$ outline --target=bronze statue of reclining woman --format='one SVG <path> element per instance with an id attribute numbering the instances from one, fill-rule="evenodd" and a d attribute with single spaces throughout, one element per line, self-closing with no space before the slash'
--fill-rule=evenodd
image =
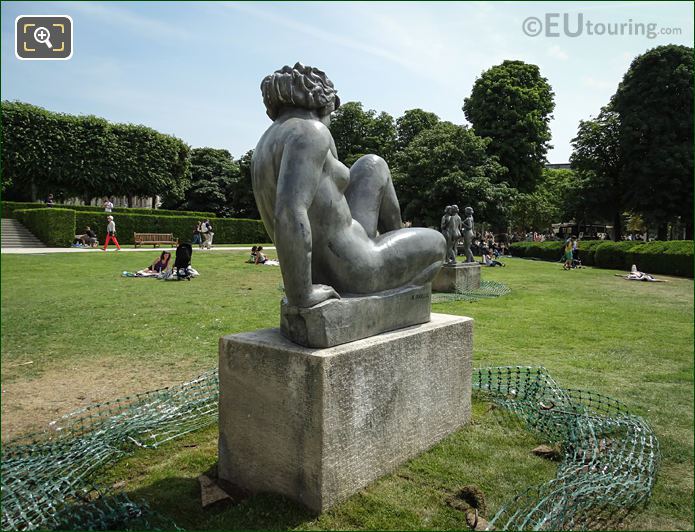
<path id="1" fill-rule="evenodd" d="M 286 66 L 265 78 L 261 85 L 264 103 L 273 123 L 262 136 L 253 154 L 251 169 L 254 193 L 263 222 L 277 248 L 288 304 L 305 308 L 342 295 L 367 295 L 402 287 L 423 285 L 431 281 L 440 269 L 446 253 L 446 241 L 438 231 L 422 228 L 402 228 L 400 209 L 387 163 L 377 155 L 364 155 L 349 169 L 339 161 L 334 141 L 328 128 L 331 113 L 339 107 L 340 101 L 332 83 L 321 70 L 297 63 L 294 67 Z"/>

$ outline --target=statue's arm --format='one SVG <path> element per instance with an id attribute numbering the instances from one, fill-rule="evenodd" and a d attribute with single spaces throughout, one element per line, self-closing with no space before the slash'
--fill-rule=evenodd
<path id="1" fill-rule="evenodd" d="M 338 294 L 330 287 L 312 284 L 312 229 L 307 212 L 313 201 L 323 176 L 323 168 L 330 145 L 330 134 L 313 128 L 307 128 L 288 139 L 284 149 L 277 184 L 276 208 L 274 213 L 275 223 L 275 244 L 281 264 L 283 278 L 288 303 L 301 307 L 309 307 L 331 298 L 339 298 Z"/>

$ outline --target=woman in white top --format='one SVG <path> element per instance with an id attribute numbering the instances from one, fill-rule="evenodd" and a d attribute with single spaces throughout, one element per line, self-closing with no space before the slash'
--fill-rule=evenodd
<path id="1" fill-rule="evenodd" d="M 112 239 L 116 246 L 118 251 L 120 251 L 120 246 L 116 237 L 116 228 L 113 216 L 110 215 L 106 217 L 108 222 L 107 227 L 107 234 L 103 250 L 106 251 L 110 241 Z"/>

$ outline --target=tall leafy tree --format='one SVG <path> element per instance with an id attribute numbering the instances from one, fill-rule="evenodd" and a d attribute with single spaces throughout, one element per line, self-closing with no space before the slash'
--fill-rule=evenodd
<path id="1" fill-rule="evenodd" d="M 229 151 L 222 149 L 205 148 L 191 149 L 190 166 L 190 185 L 185 194 L 185 198 L 180 207 L 185 210 L 204 211 L 215 212 L 218 216 L 227 217 L 231 215 L 233 211 L 231 193 L 234 181 L 238 179 L 240 175 L 239 165 L 235 162 Z"/>
<path id="2" fill-rule="evenodd" d="M 249 150 L 238 161 L 240 172 L 238 178 L 234 180 L 231 187 L 232 207 L 232 213 L 234 217 L 260 219 L 260 214 L 258 210 L 252 188 L 251 161 L 253 154 L 253 150 Z"/>
<path id="3" fill-rule="evenodd" d="M 127 196 L 131 207 L 135 196 L 143 197 L 160 195 L 165 193 L 180 196 L 183 192 L 189 169 L 189 147 L 179 139 L 140 125 L 126 124 L 113 124 L 111 128 L 114 139 L 112 146 L 112 157 L 110 161 L 110 180 L 107 185 L 110 194 Z"/>
<path id="4" fill-rule="evenodd" d="M 182 198 L 167 196 L 164 206 L 173 209 L 215 212 L 219 217 L 230 217 L 260 219 L 253 193 L 251 181 L 251 158 L 254 150 L 247 151 L 237 162 L 228 150 L 205 147 L 191 150 L 190 163 L 190 182 Z"/>
<path id="5" fill-rule="evenodd" d="M 511 211 L 510 220 L 512 227 L 517 230 L 543 232 L 550 228 L 552 223 L 568 221 L 572 219 L 583 222 L 584 216 L 582 203 L 583 193 L 581 186 L 582 182 L 574 171 L 565 169 L 544 169 L 541 178 L 534 192 L 518 194 L 513 203 Z"/>
<path id="6" fill-rule="evenodd" d="M 403 151 L 419 133 L 434 126 L 440 122 L 440 118 L 434 113 L 417 108 L 415 109 L 406 110 L 402 116 L 396 119 L 397 136 L 396 147 L 398 151 Z"/>
<path id="7" fill-rule="evenodd" d="M 570 158 L 572 168 L 577 171 L 585 215 L 612 221 L 614 229 L 614 238 L 619 241 L 622 237 L 622 216 L 625 209 L 624 197 L 627 189 L 624 170 L 624 158 L 621 148 L 620 137 L 621 123 L 620 116 L 609 107 L 604 107 L 595 119 L 580 121 L 576 137 L 572 140 L 573 152 Z"/>
<path id="8" fill-rule="evenodd" d="M 392 163 L 396 144 L 396 127 L 393 118 L 387 113 L 383 112 L 378 114 L 373 110 L 364 110 L 361 102 L 346 102 L 332 115 L 330 129 L 335 142 L 339 159 L 349 167 L 361 156 L 367 154 L 375 154 L 384 158 L 388 163 Z"/>
<path id="9" fill-rule="evenodd" d="M 533 191 L 542 173 L 551 137 L 549 125 L 555 105 L 553 91 L 546 78 L 542 77 L 538 66 L 520 61 L 507 60 L 483 73 L 475 82 L 470 97 L 464 99 L 463 110 L 467 119 L 472 125 L 477 136 L 490 137 L 489 152 L 498 157 L 501 164 L 509 169 L 505 177 L 509 184 L 523 192 Z"/>
<path id="10" fill-rule="evenodd" d="M 404 219 L 412 221 L 416 225 L 437 225 L 445 205 L 458 204 L 460 208 L 471 205 L 476 212 L 476 218 L 500 226 L 504 226 L 504 218 L 511 204 L 515 191 L 502 182 L 506 169 L 500 165 L 496 157 L 490 156 L 486 149 L 490 141 L 476 136 L 471 129 L 448 122 L 441 122 L 433 127 L 423 130 L 412 140 L 399 157 L 400 171 L 394 179 Z"/>
<path id="11" fill-rule="evenodd" d="M 637 57 L 632 63 L 612 100 L 612 106 L 620 117 L 620 143 L 624 158 L 624 175 L 628 185 L 624 196 L 630 209 L 642 215 L 651 226 L 657 225 L 660 239 L 666 239 L 667 223 L 679 218 L 686 226 L 688 238 L 692 238 L 693 199 L 693 48 L 679 45 L 658 46 Z"/>

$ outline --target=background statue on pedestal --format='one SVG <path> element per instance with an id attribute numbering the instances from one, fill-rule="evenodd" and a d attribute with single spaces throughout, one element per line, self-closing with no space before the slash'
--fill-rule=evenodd
<path id="1" fill-rule="evenodd" d="M 441 228 L 446 240 L 447 248 L 445 263 L 446 264 L 456 265 L 457 253 L 458 242 L 461 237 L 461 232 L 462 222 L 459 213 L 458 205 L 446 206 L 445 213 L 441 222 Z"/>
<path id="2" fill-rule="evenodd" d="M 466 258 L 465 262 L 470 263 L 475 262 L 473 254 L 471 250 L 471 246 L 474 234 L 473 229 L 474 229 L 473 210 L 471 207 L 466 207 L 464 210 L 465 217 L 462 222 L 464 243 L 464 250 Z"/>
<path id="3" fill-rule="evenodd" d="M 451 207 L 450 205 L 445 207 L 444 214 L 441 220 L 440 226 L 440 230 L 442 234 L 446 236 L 447 226 L 452 213 L 451 211 Z"/>
<path id="4" fill-rule="evenodd" d="M 261 89 L 268 116 L 274 121 L 259 140 L 252 159 L 252 179 L 254 194 L 263 222 L 277 249 L 288 303 L 298 307 L 311 307 L 341 294 L 371 294 L 400 287 L 425 284 L 431 281 L 440 268 L 446 252 L 446 241 L 437 231 L 421 228 L 402 229 L 400 209 L 387 163 L 376 155 L 364 155 L 349 169 L 338 160 L 335 144 L 328 127 L 331 113 L 340 106 L 340 101 L 332 83 L 321 70 L 297 63 L 294 67 L 286 66 L 262 80 Z"/>

